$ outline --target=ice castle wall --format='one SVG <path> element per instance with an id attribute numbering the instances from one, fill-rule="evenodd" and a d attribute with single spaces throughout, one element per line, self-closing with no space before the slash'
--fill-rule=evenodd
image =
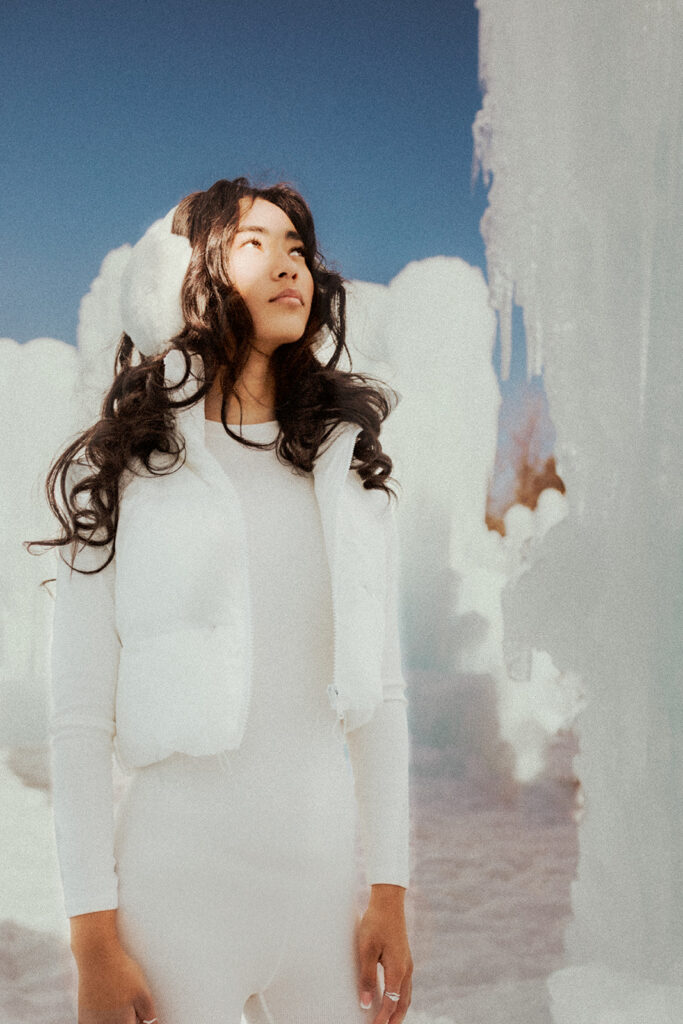
<path id="1" fill-rule="evenodd" d="M 678 1019 L 683 941 L 683 711 L 681 669 L 683 366 L 681 338 L 683 206 L 682 125 L 683 8 L 672 0 L 604 0 L 599 4 L 537 0 L 477 0 L 480 16 L 480 75 L 485 95 L 473 129 L 477 157 L 489 187 L 489 207 L 482 222 L 491 288 L 508 352 L 511 302 L 523 305 L 531 374 L 542 370 L 557 436 L 558 471 L 566 483 L 570 515 L 549 533 L 534 565 L 505 600 L 506 637 L 547 650 L 560 668 L 580 672 L 590 700 L 578 723 L 580 750 L 576 765 L 585 795 L 578 874 L 573 890 L 574 920 L 566 936 L 568 968 L 551 979 L 554 1019 L 579 1024 L 608 1020 L 620 1024 Z M 605 982 L 629 977 L 629 985 Z"/>

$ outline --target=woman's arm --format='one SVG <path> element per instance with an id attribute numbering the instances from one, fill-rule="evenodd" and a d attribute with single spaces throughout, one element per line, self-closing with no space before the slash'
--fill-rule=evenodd
<path id="1" fill-rule="evenodd" d="M 371 1024 L 400 1024 L 412 1000 L 412 960 L 405 921 L 404 898 L 409 881 L 408 736 L 405 704 L 398 700 L 386 700 L 377 710 L 371 721 L 347 734 L 347 743 L 354 773 L 367 880 L 370 887 L 370 899 L 360 924 L 358 939 L 360 1003 L 365 1008 L 370 1008 L 377 989 L 377 963 L 383 963 L 385 992 L 400 996 L 396 1001 L 385 994 Z"/>
<path id="2" fill-rule="evenodd" d="M 70 920 L 71 942 L 71 949 L 77 961 L 87 962 L 88 958 L 95 958 L 107 953 L 119 944 L 119 940 L 117 928 L 117 909 L 111 909 L 72 916 Z"/>
<path id="3" fill-rule="evenodd" d="M 405 920 L 404 899 L 409 880 L 409 740 L 406 709 L 406 685 L 402 670 L 399 628 L 399 542 L 394 512 L 392 506 L 385 515 L 385 537 L 387 588 L 385 636 L 377 640 L 383 644 L 382 672 L 384 699 L 369 722 L 347 733 L 346 740 L 353 769 L 367 881 L 371 888 L 368 906 L 360 925 L 358 939 L 361 1005 L 369 1009 L 377 986 L 377 963 L 383 963 L 385 993 L 372 1024 L 398 1024 L 403 1020 L 411 999 L 412 963 Z M 391 1000 L 388 992 L 400 998 Z"/>
<path id="4" fill-rule="evenodd" d="M 60 557 L 58 564 L 52 638 L 50 730 L 53 808 L 56 840 L 67 916 L 117 908 L 117 880 L 113 851 L 114 819 L 112 765 L 112 746 L 115 729 L 115 693 L 120 647 L 115 625 L 114 604 L 115 560 L 102 572 L 87 576 L 74 571 Z M 77 553 L 75 563 L 79 568 L 94 569 L 107 557 L 104 549 L 85 548 Z"/>
<path id="5" fill-rule="evenodd" d="M 384 635 L 377 638 L 377 643 L 382 645 L 382 677 L 383 699 L 370 721 L 346 733 L 346 740 L 353 769 L 361 834 L 365 856 L 366 878 L 369 885 L 386 884 L 407 888 L 409 881 L 409 767 L 410 755 L 407 713 L 406 681 L 403 674 L 399 625 L 399 542 L 395 513 L 392 505 L 384 514 L 386 594 Z"/>
<path id="6" fill-rule="evenodd" d="M 151 995 L 139 965 L 127 954 L 120 941 L 117 926 L 118 884 L 114 854 L 114 819 L 112 765 L 112 745 L 115 728 L 115 694 L 120 646 L 115 623 L 115 559 L 101 572 L 87 576 L 74 571 L 60 558 L 58 564 L 51 654 L 52 670 L 50 724 L 53 812 L 66 911 L 70 919 L 72 952 L 78 968 L 78 1017 L 80 1024 L 130 1024 L 137 1019 L 151 1020 L 156 1016 Z M 78 568 L 93 569 L 106 559 L 105 549 L 85 548 L 77 553 L 75 563 Z"/>

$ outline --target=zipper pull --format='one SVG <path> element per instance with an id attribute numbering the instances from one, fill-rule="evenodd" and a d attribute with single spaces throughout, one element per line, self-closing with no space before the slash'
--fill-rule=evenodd
<path id="1" fill-rule="evenodd" d="M 343 719 L 343 712 L 339 710 L 338 705 L 339 692 L 337 688 L 334 684 L 329 684 L 327 687 L 327 691 L 331 706 L 337 714 L 339 719 Z"/>

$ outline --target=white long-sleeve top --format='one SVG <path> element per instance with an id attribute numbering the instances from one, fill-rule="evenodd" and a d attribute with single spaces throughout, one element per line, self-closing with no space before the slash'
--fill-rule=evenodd
<path id="1" fill-rule="evenodd" d="M 300 749 L 313 749 L 316 733 L 337 726 L 327 695 L 332 654 L 332 617 L 329 572 L 325 556 L 319 513 L 310 475 L 295 474 L 289 463 L 281 463 L 274 452 L 249 449 L 228 436 L 220 423 L 206 421 L 206 444 L 237 486 L 247 522 L 254 625 L 254 685 L 246 735 L 239 749 L 228 753 L 228 768 L 257 802 L 276 775 L 301 769 Z M 115 623 L 115 559 L 104 571 L 85 577 L 59 562 L 52 648 L 52 768 L 55 827 L 67 916 L 118 906 L 114 837 L 114 801 L 112 771 L 116 679 L 120 645 Z M 405 698 L 382 702 L 370 722 L 348 733 L 346 739 L 353 772 L 368 884 L 389 883 L 407 886 L 409 878 L 408 739 Z M 244 436 L 258 441 L 271 441 L 277 433 L 277 422 L 243 425 Z M 78 568 L 93 568 L 103 561 L 102 552 L 85 548 L 78 556 Z M 393 598 L 388 605 L 389 623 L 398 644 L 397 609 Z"/>

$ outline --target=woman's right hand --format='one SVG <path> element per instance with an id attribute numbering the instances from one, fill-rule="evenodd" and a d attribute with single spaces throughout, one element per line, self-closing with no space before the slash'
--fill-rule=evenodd
<path id="1" fill-rule="evenodd" d="M 157 1017 L 151 994 L 142 970 L 137 962 L 125 952 L 122 946 L 114 946 L 106 950 L 101 950 L 78 963 L 78 1024 L 137 1024 L 142 1021 L 149 1022 Z"/>

